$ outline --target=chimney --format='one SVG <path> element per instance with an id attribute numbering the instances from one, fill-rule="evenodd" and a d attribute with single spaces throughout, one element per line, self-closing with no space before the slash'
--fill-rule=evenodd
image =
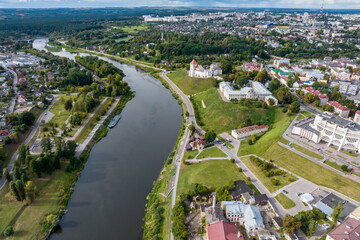
<path id="1" fill-rule="evenodd" d="M 214 194 L 213 199 L 213 208 L 215 211 L 216 199 L 216 194 Z"/>

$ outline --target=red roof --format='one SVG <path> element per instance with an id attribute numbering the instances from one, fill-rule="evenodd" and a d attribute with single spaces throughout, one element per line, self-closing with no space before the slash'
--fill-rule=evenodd
<path id="1" fill-rule="evenodd" d="M 195 59 L 193 59 L 190 64 L 192 64 L 197 65 L 197 61 L 196 63 Z"/>
<path id="2" fill-rule="evenodd" d="M 303 89 L 319 97 L 320 98 L 328 98 L 327 95 L 323 94 L 320 92 L 316 90 L 315 90 L 311 87 L 307 87 Z"/>
<path id="3" fill-rule="evenodd" d="M 335 101 L 330 101 L 327 103 L 333 106 L 333 107 L 339 109 L 343 111 L 349 110 L 350 109 L 342 105 Z"/>
<path id="4" fill-rule="evenodd" d="M 0 136 L 8 136 L 9 132 L 9 130 L 7 129 L 3 129 L 5 130 L 0 130 Z"/>
<path id="5" fill-rule="evenodd" d="M 357 110 L 355 114 L 356 114 L 360 115 L 360 110 Z"/>
<path id="6" fill-rule="evenodd" d="M 339 225 L 328 234 L 331 237 L 336 240 L 356 240 L 360 239 L 360 235 L 359 237 L 360 231 L 360 221 L 352 218 L 349 218 Z"/>
<path id="7" fill-rule="evenodd" d="M 242 234 L 241 233 L 239 238 L 238 235 L 238 230 L 235 224 L 235 223 L 221 221 L 208 225 L 208 239 L 211 240 L 244 240 L 244 238 Z"/>

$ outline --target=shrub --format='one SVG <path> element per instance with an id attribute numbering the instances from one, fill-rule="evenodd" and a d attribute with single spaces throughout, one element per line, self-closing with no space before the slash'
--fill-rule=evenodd
<path id="1" fill-rule="evenodd" d="M 11 226 L 9 226 L 5 229 L 4 234 L 6 237 L 7 237 L 11 236 L 14 232 L 13 227 Z"/>
<path id="2" fill-rule="evenodd" d="M 273 179 L 275 178 L 271 179 L 271 183 L 275 186 L 279 185 L 279 180 L 277 179 Z"/>
<path id="3" fill-rule="evenodd" d="M 230 158 L 231 163 L 235 163 L 235 159 L 233 157 L 231 160 Z"/>
<path id="4" fill-rule="evenodd" d="M 243 170 L 240 166 L 238 169 L 239 172 L 243 172 Z"/>

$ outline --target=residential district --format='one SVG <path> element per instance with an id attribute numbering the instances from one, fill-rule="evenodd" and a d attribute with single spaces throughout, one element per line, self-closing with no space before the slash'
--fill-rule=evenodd
<path id="1" fill-rule="evenodd" d="M 121 117 L 117 115 L 132 96 L 121 70 L 101 59 L 106 57 L 139 67 L 161 81 L 165 87 L 169 88 L 182 107 L 184 121 L 177 144 L 169 156 L 147 199 L 143 230 L 143 239 L 205 239 L 209 240 L 286 239 L 360 240 L 360 14 L 329 13 L 321 11 L 226 11 L 202 13 L 140 15 L 128 21 L 103 19 L 94 27 L 65 34 L 52 32 L 43 49 L 33 49 L 32 44 L 39 39 L 2 40 L 0 59 L 0 107 L 0 138 L 4 153 L 0 163 L 4 169 L 0 187 L 0 214 L 5 210 L 9 219 L 0 223 L 1 236 L 16 238 L 24 224 L 19 224 L 22 216 L 22 206 L 13 211 L 7 204 L 17 202 L 30 209 L 45 190 L 36 195 L 33 181 L 46 189 L 38 180 L 42 174 L 49 178 L 56 168 L 73 174 L 72 183 L 59 187 L 61 208 L 50 212 L 44 210 L 37 221 L 38 230 L 33 236 L 50 234 L 58 225 L 73 191 L 74 179 L 80 176 L 89 146 L 105 136 L 102 128 L 112 119 L 113 128 Z M 57 55 L 66 52 L 83 52 L 72 59 L 62 58 Z M 85 20 L 81 25 L 94 24 Z"/>

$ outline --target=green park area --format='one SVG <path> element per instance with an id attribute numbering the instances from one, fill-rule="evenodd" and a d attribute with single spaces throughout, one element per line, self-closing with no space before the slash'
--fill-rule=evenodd
<path id="1" fill-rule="evenodd" d="M 197 159 L 212 158 L 225 158 L 228 156 L 225 153 L 218 148 L 216 147 L 210 147 L 212 148 L 205 149 L 201 152 L 197 158 Z"/>
<path id="2" fill-rule="evenodd" d="M 133 38 L 134 37 L 122 37 L 124 38 L 119 38 L 114 41 L 118 42 L 127 42 Z"/>
<path id="3" fill-rule="evenodd" d="M 77 136 L 76 135 L 75 141 L 79 143 L 83 143 L 86 138 L 99 121 L 100 120 L 102 116 L 104 116 L 111 106 L 112 102 L 113 102 L 111 98 L 107 98 L 103 104 L 101 105 L 97 111 L 92 117 L 86 124 Z"/>
<path id="4" fill-rule="evenodd" d="M 217 133 L 228 132 L 239 127 L 240 124 L 244 123 L 248 123 L 248 125 L 259 124 L 270 124 L 276 120 L 284 119 L 281 124 L 285 123 L 290 124 L 290 118 L 285 114 L 283 114 L 280 108 L 270 108 L 266 109 L 262 108 L 251 108 L 228 102 L 224 102 L 221 98 L 216 88 L 211 88 L 193 97 L 193 102 L 196 108 L 198 124 L 202 124 L 205 129 L 214 129 Z M 202 103 L 203 99 L 206 108 L 203 108 Z M 282 132 L 286 129 L 282 128 Z"/>
<path id="5" fill-rule="evenodd" d="M 174 72 L 169 73 L 167 76 L 182 90 L 185 94 L 190 95 L 204 91 L 210 88 L 215 87 L 216 83 L 215 79 L 213 78 L 197 78 L 189 77 L 186 71 L 181 69 L 182 70 L 177 70 Z"/>
<path id="6" fill-rule="evenodd" d="M 292 147 L 298 151 L 303 153 L 308 156 L 319 159 L 323 159 L 323 156 L 320 155 L 313 152 L 312 151 L 298 145 L 293 143 L 294 144 L 291 144 Z"/>
<path id="7" fill-rule="evenodd" d="M 9 188 L 7 184 L 1 191 L 0 204 L 0 232 L 2 232 L 10 225 L 14 227 L 15 232 L 10 239 L 18 240 L 33 239 L 40 239 L 44 237 L 46 233 L 42 229 L 42 222 L 46 216 L 52 213 L 55 213 L 63 206 L 61 200 L 61 192 L 65 189 L 69 189 L 71 182 L 70 174 L 62 170 L 57 170 L 52 175 L 39 178 L 34 178 L 34 182 L 38 189 L 38 193 L 34 202 L 30 205 L 25 205 L 24 203 L 16 201 L 14 196 L 10 194 Z"/>
<path id="8" fill-rule="evenodd" d="M 271 159 L 275 164 L 288 170 L 293 173 L 298 175 L 316 184 L 333 189 L 358 201 L 360 200 L 360 195 L 358 194 L 360 191 L 360 184 L 348 178 L 342 176 L 332 171 L 297 154 L 296 154 L 289 150 L 280 146 L 276 142 L 270 146 L 269 149 L 258 154 L 266 159 Z"/>
<path id="9" fill-rule="evenodd" d="M 132 25 L 126 26 L 122 28 L 123 31 L 130 34 L 134 34 L 140 31 L 147 30 L 148 28 L 149 27 L 145 24 L 142 24 L 138 25 Z"/>
<path id="10" fill-rule="evenodd" d="M 69 117 L 71 113 L 71 110 L 65 110 L 64 102 L 69 99 L 74 99 L 77 97 L 73 95 L 63 95 L 59 96 L 60 100 L 53 105 L 50 110 L 50 112 L 54 114 L 54 115 L 50 122 L 59 127 L 61 127 L 66 121 Z"/>
<path id="11" fill-rule="evenodd" d="M 177 195 L 186 192 L 190 188 L 191 184 L 201 184 L 212 190 L 214 190 L 218 187 L 226 186 L 230 181 L 242 180 L 246 180 L 246 177 L 244 173 L 240 172 L 235 164 L 228 160 L 210 160 L 202 162 L 189 165 L 183 165 L 181 168 L 178 185 L 178 190 Z"/>
<path id="12" fill-rule="evenodd" d="M 290 173 L 283 172 L 280 174 L 272 174 L 272 176 L 268 176 L 266 175 L 272 172 L 274 173 L 279 169 L 277 168 L 269 169 L 269 171 L 264 171 L 262 170 L 263 166 L 258 166 L 255 162 L 251 161 L 249 157 L 244 157 L 246 158 L 241 158 L 241 160 L 250 170 L 263 184 L 270 192 L 274 192 L 279 189 L 291 183 L 292 182 L 297 180 L 297 178 L 289 174 Z"/>
<path id="13" fill-rule="evenodd" d="M 284 208 L 285 209 L 290 209 L 296 206 L 296 204 L 290 199 L 285 195 L 282 193 L 279 194 L 275 197 Z"/>
<path id="14" fill-rule="evenodd" d="M 186 159 L 194 159 L 195 157 L 199 152 L 198 150 L 192 150 L 190 151 L 185 151 L 184 154 L 183 158 Z"/>

